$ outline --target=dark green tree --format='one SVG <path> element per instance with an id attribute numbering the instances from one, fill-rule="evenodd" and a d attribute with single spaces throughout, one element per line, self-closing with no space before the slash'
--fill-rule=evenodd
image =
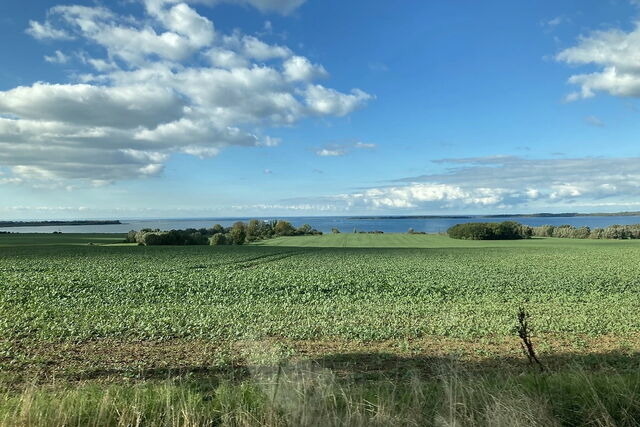
<path id="1" fill-rule="evenodd" d="M 274 233 L 279 236 L 290 236 L 294 235 L 296 230 L 295 229 L 292 225 L 292 224 L 287 221 L 280 220 L 275 224 L 274 229 Z"/>
<path id="2" fill-rule="evenodd" d="M 215 234 L 209 238 L 209 244 L 213 246 L 223 245 L 227 244 L 227 240 L 225 234 L 221 233 L 216 233 L 218 234 Z"/>
<path id="3" fill-rule="evenodd" d="M 238 221 L 239 222 L 234 223 L 229 232 L 229 236 L 233 244 L 237 245 L 241 245 L 245 243 L 247 235 L 246 229 L 246 225 L 242 222 Z"/>

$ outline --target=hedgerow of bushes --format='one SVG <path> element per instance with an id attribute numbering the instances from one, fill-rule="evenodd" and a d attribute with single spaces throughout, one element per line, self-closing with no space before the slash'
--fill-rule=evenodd
<path id="1" fill-rule="evenodd" d="M 632 225 L 613 225 L 608 227 L 591 229 L 590 227 L 576 227 L 569 225 L 554 226 L 552 225 L 546 225 L 538 227 L 532 227 L 533 232 L 533 236 L 542 237 L 572 238 L 583 239 L 640 239 L 640 224 Z"/>
<path id="2" fill-rule="evenodd" d="M 447 233 L 451 238 L 471 240 L 508 240 L 527 239 L 533 237 L 545 237 L 587 239 L 640 239 L 640 224 L 630 225 L 613 225 L 608 227 L 592 229 L 586 226 L 578 227 L 567 225 L 554 226 L 548 225 L 533 227 L 510 221 L 498 223 L 468 223 L 458 224 L 448 229 Z"/>

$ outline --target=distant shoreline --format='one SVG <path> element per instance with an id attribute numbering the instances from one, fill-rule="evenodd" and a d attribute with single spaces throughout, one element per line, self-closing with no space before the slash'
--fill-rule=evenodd
<path id="1" fill-rule="evenodd" d="M 640 211 L 634 212 L 600 213 L 544 213 L 522 214 L 505 214 L 483 215 L 413 215 L 397 216 L 393 215 L 381 216 L 354 216 L 349 218 L 357 220 L 384 219 L 467 219 L 496 218 L 542 218 L 549 217 L 553 218 L 572 217 L 596 217 L 619 216 L 640 216 Z"/>
<path id="2" fill-rule="evenodd" d="M 91 220 L 87 220 L 85 221 L 0 221 L 0 228 L 19 227 L 26 227 L 49 226 L 80 226 L 103 225 L 116 225 L 123 224 L 118 220 L 99 221 Z"/>
<path id="3" fill-rule="evenodd" d="M 370 215 L 342 216 L 338 215 L 332 216 L 308 216 L 292 217 L 288 216 L 252 217 L 265 220 L 272 219 L 283 219 L 287 220 L 325 218 L 338 218 L 352 220 L 402 220 L 421 219 L 470 220 L 493 219 L 524 218 L 566 218 L 589 217 L 617 217 L 640 216 L 640 211 L 624 211 L 626 212 L 603 213 L 577 213 L 573 212 L 561 213 L 502 214 L 480 214 L 458 215 Z M 118 220 L 51 220 L 29 221 L 0 221 L 0 228 L 75 226 L 120 225 L 127 224 L 129 220 L 135 222 L 142 221 L 223 221 L 247 220 L 252 218 L 248 217 L 211 217 L 209 218 L 141 218 Z"/>

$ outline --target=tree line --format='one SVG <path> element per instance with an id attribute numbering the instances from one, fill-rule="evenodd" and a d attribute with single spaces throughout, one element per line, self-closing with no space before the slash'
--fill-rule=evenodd
<path id="1" fill-rule="evenodd" d="M 455 225 L 446 230 L 449 237 L 457 239 L 474 240 L 511 240 L 526 239 L 532 237 L 532 228 L 528 226 L 512 221 L 506 221 L 498 223 L 464 223 Z"/>
<path id="2" fill-rule="evenodd" d="M 614 225 L 602 228 L 591 228 L 586 226 L 580 227 L 576 227 L 569 225 L 563 225 L 559 226 L 547 225 L 536 227 L 532 227 L 533 232 L 533 236 L 542 237 L 572 238 L 581 239 L 640 239 L 640 224 L 632 225 Z"/>
<path id="3" fill-rule="evenodd" d="M 306 224 L 296 228 L 289 222 L 280 220 L 264 221 L 252 219 L 247 223 L 239 221 L 228 227 L 217 224 L 210 228 L 162 231 L 158 229 L 143 229 L 138 231 L 132 230 L 127 235 L 126 242 L 149 246 L 162 245 L 240 245 L 260 240 L 283 236 L 318 235 L 323 233 Z"/>
<path id="4" fill-rule="evenodd" d="M 533 237 L 545 237 L 587 239 L 640 239 L 640 224 L 630 225 L 614 225 L 602 228 L 578 227 L 570 225 L 546 225 L 533 227 L 512 221 L 507 221 L 499 223 L 468 223 L 458 224 L 448 229 L 447 233 L 451 238 L 471 240 L 508 240 L 527 239 Z"/>

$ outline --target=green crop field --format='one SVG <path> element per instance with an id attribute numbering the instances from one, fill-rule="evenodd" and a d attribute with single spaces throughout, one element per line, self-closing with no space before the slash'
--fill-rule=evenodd
<path id="1" fill-rule="evenodd" d="M 455 241 L 441 236 L 347 235 L 275 239 L 262 246 L 218 247 L 167 247 L 51 245 L 57 237 L 47 236 L 42 246 L 5 246 L 0 249 L 0 332 L 3 336 L 57 340 L 120 337 L 142 339 L 192 338 L 248 338 L 283 337 L 297 339 L 340 338 L 370 340 L 413 338 L 429 335 L 464 337 L 512 334 L 517 308 L 525 305 L 535 319 L 539 333 L 623 334 L 640 331 L 640 318 L 635 315 L 640 304 L 640 244 L 631 241 L 619 242 L 575 241 L 548 239 L 514 242 L 477 242 Z M 360 248 L 369 242 L 381 245 L 405 245 L 409 248 Z M 91 241 L 110 241 L 106 237 L 92 236 Z M 356 247 L 324 247 L 350 243 Z M 60 237 L 68 244 L 72 237 Z"/>
<path id="2" fill-rule="evenodd" d="M 35 233 L 29 234 L 12 233 L 10 234 L 0 234 L 0 247 L 31 246 L 55 246 L 76 245 L 99 244 L 116 244 L 123 241 L 125 235 L 115 234 L 85 234 L 77 233 L 53 234 Z"/>
<path id="3" fill-rule="evenodd" d="M 474 248 L 501 247 L 514 249 L 539 247 L 543 248 L 566 247 L 570 248 L 596 246 L 600 248 L 611 246 L 629 245 L 638 247 L 639 243 L 634 240 L 612 240 L 549 238 L 535 238 L 524 240 L 494 240 L 488 241 L 451 239 L 445 235 L 431 234 L 390 234 L 340 233 L 311 236 L 280 237 L 257 242 L 253 245 L 266 246 L 304 247 L 355 248 L 422 248 L 426 249 L 443 248 Z"/>
<path id="4" fill-rule="evenodd" d="M 617 373 L 616 387 L 640 387 L 636 374 L 640 341 L 640 241 L 548 239 L 485 242 L 453 240 L 440 235 L 346 234 L 280 238 L 243 246 L 150 247 L 120 244 L 123 235 L 0 235 L 0 379 L 9 387 L 57 378 L 72 381 L 105 378 L 120 385 L 123 378 L 167 377 L 169 372 L 208 372 L 230 364 L 237 379 L 237 366 L 297 360 L 319 360 L 323 366 L 340 366 L 336 372 L 377 373 L 424 371 L 437 358 L 462 360 L 489 369 L 521 370 L 536 393 L 542 393 L 531 376 L 514 331 L 519 307 L 528 310 L 540 356 L 548 366 L 567 366 L 579 362 L 595 372 Z M 0 426 L 3 412 L 19 408 L 25 396 L 11 400 L 9 393 L 0 404 Z M 627 412 L 640 414 L 633 391 Z M 611 393 L 610 385 L 594 386 L 597 393 Z M 583 387 L 578 374 L 564 372 Z M 156 393 L 145 388 L 141 393 Z"/>

